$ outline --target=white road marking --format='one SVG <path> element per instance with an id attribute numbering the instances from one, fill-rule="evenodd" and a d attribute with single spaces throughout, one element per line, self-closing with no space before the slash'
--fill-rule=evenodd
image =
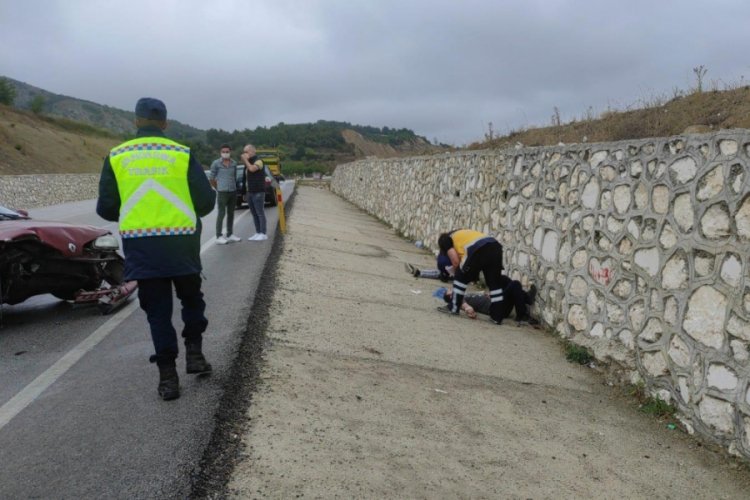
<path id="1" fill-rule="evenodd" d="M 0 430 L 19 413 L 33 402 L 39 395 L 56 381 L 87 353 L 105 338 L 137 308 L 136 302 L 132 301 L 80 343 L 67 353 L 49 368 L 41 374 L 0 408 Z"/>
<path id="2" fill-rule="evenodd" d="M 85 339 L 64 355 L 59 360 L 46 370 L 8 401 L 0 407 L 0 430 L 12 420 L 18 414 L 32 403 L 48 388 L 70 369 L 86 354 L 103 340 L 133 312 L 138 308 L 136 300 L 131 299 L 130 303 L 103 324 Z M 201 255 L 214 244 L 216 238 L 212 237 L 201 246 L 200 251 Z M 239 222 L 250 210 L 248 210 L 236 217 L 234 222 Z"/>

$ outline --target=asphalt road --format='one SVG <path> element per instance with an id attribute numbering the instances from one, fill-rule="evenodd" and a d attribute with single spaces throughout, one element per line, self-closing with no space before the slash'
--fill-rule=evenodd
<path id="1" fill-rule="evenodd" d="M 209 326 L 204 342 L 204 352 L 214 367 L 213 375 L 204 379 L 184 374 L 184 358 L 178 359 L 182 396 L 174 402 L 162 402 L 156 392 L 159 372 L 148 360 L 153 351 L 146 319 L 135 300 L 113 315 L 101 316 L 95 307 L 75 307 L 45 294 L 15 306 L 3 306 L 0 333 L 0 498 L 185 498 L 190 492 L 191 478 L 209 440 L 219 399 L 242 333 L 253 320 L 249 315 L 258 283 L 276 231 L 278 216 L 275 207 L 266 207 L 270 239 L 265 242 L 241 242 L 223 246 L 213 244 L 215 212 L 203 219 L 202 252 L 205 279 L 203 289 L 206 297 Z M 94 200 L 31 210 L 31 217 L 105 226 L 116 233 L 117 226 L 102 220 L 94 213 Z M 254 233 L 252 217 L 247 208 L 236 212 L 235 234 L 246 237 Z M 285 200 L 293 192 L 293 182 L 282 183 Z M 177 301 L 173 321 L 180 332 L 179 307 Z"/>

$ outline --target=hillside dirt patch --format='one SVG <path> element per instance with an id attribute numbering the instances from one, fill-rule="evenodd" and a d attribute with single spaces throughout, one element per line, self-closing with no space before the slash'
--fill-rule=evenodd
<path id="1" fill-rule="evenodd" d="M 353 145 L 355 154 L 358 157 L 374 156 L 380 158 L 385 158 L 409 156 L 438 153 L 446 151 L 444 147 L 435 146 L 423 140 L 408 142 L 394 146 L 369 140 L 357 132 L 352 130 L 344 130 L 340 133 L 346 142 Z"/>
<path id="2" fill-rule="evenodd" d="M 104 137 L 65 130 L 52 123 L 47 122 L 27 112 L 15 110 L 6 106 L 0 105 L 0 175 L 66 173 L 96 173 L 101 171 L 102 163 L 111 148 L 122 141 L 113 137 Z"/>

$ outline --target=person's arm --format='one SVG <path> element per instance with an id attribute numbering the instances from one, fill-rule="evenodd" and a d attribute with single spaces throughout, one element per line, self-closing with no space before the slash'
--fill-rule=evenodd
<path id="1" fill-rule="evenodd" d="M 460 259 L 458 254 L 454 247 L 447 250 L 447 255 L 451 261 L 454 271 L 459 268 L 460 263 Z"/>
<path id="2" fill-rule="evenodd" d="M 116 179 L 110 163 L 109 156 L 107 156 L 104 161 L 99 183 L 99 196 L 97 202 L 96 211 L 99 216 L 108 221 L 119 221 L 120 204 L 121 202 Z"/>
<path id="3" fill-rule="evenodd" d="M 193 205 L 197 215 L 202 218 L 213 210 L 216 200 L 216 193 L 212 188 L 204 171 L 203 168 L 191 152 L 190 157 L 188 171 L 188 183 Z"/>
<path id="4" fill-rule="evenodd" d="M 211 163 L 210 169 L 209 176 L 208 176 L 210 184 L 214 189 L 217 189 L 217 178 L 219 170 L 219 164 L 215 161 Z"/>
<path id="5" fill-rule="evenodd" d="M 467 302 L 463 302 L 461 307 L 463 311 L 467 314 L 468 317 L 472 319 L 476 319 L 477 318 L 477 314 L 473 307 L 468 304 Z"/>
<path id="6" fill-rule="evenodd" d="M 252 173 L 259 171 L 263 168 L 263 164 L 261 160 L 256 160 L 255 164 L 249 162 L 249 156 L 245 153 L 241 154 L 241 158 L 246 167 L 247 170 Z"/>

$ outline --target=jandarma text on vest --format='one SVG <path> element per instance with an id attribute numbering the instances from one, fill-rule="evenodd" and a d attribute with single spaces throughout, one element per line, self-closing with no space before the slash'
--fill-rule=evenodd
<path id="1" fill-rule="evenodd" d="M 169 169 L 166 167 L 146 167 L 144 168 L 128 168 L 127 170 L 129 175 L 136 176 L 166 175 L 169 173 Z"/>
<path id="2" fill-rule="evenodd" d="M 133 161 L 149 159 L 155 159 L 173 164 L 177 160 L 174 156 L 167 153 L 154 151 L 156 152 L 132 152 L 125 158 L 122 161 L 123 166 L 126 166 Z"/>

